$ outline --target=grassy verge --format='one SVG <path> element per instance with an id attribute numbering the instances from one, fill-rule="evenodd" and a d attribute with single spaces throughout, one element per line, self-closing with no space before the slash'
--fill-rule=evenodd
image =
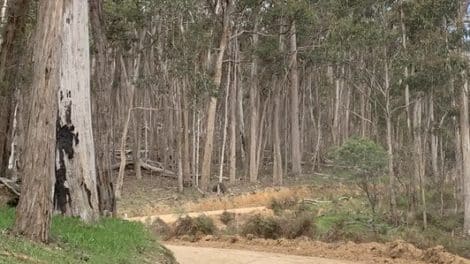
<path id="1" fill-rule="evenodd" d="M 116 219 L 103 219 L 92 225 L 87 225 L 76 219 L 57 216 L 53 218 L 52 231 L 52 243 L 48 245 L 36 244 L 8 234 L 8 230 L 13 226 L 15 212 L 11 209 L 0 208 L 0 263 L 90 263 L 105 264 L 162 263 L 176 263 L 171 253 L 159 244 L 143 225 Z"/>

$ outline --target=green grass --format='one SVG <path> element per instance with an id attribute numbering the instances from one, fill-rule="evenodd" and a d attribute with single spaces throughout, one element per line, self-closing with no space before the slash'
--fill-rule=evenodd
<path id="1" fill-rule="evenodd" d="M 58 216 L 54 217 L 51 232 L 52 242 L 48 245 L 32 243 L 22 238 L 9 235 L 7 230 L 13 226 L 15 212 L 11 209 L 0 209 L 0 263 L 63 263 L 130 264 L 137 263 L 173 263 L 173 257 L 165 248 L 159 245 L 155 239 L 142 224 L 116 219 L 103 219 L 92 225 L 86 225 L 77 219 Z"/>

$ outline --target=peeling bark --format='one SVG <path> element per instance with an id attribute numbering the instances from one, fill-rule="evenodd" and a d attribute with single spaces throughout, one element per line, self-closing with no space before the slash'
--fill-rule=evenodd
<path id="1" fill-rule="evenodd" d="M 40 1 L 37 30 L 36 47 L 34 53 L 34 66 L 31 99 L 30 115 L 25 145 L 25 164 L 21 195 L 17 209 L 17 215 L 14 229 L 14 233 L 23 235 L 33 240 L 44 242 L 48 241 L 53 208 L 54 164 L 56 142 L 55 137 L 57 114 L 57 90 L 60 84 L 60 68 L 56 66 L 60 64 L 61 47 L 60 38 L 62 30 L 63 1 Z"/>
<path id="2" fill-rule="evenodd" d="M 57 139 L 55 201 L 56 208 L 66 215 L 77 216 L 83 220 L 89 222 L 95 219 L 98 213 L 98 202 L 94 145 L 92 129 L 90 89 L 90 69 L 89 46 L 88 17 L 88 1 L 74 0 L 65 4 L 63 20 L 61 56 L 61 71 L 60 86 L 58 94 L 58 101 L 59 107 L 57 119 Z"/>

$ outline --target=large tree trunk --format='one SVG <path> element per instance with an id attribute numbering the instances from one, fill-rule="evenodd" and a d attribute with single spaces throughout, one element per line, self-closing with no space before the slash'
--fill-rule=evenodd
<path id="1" fill-rule="evenodd" d="M 468 77 L 467 78 L 468 73 L 465 69 L 461 73 L 461 77 L 463 81 L 463 85 L 461 89 L 460 100 L 460 111 L 459 116 L 460 120 L 460 132 L 461 140 L 460 138 L 462 159 L 462 177 L 463 185 L 464 207 L 464 234 L 470 237 L 470 133 L 468 99 L 469 90 Z M 459 27 L 464 28 L 463 18 L 467 13 L 467 9 L 468 5 L 467 1 L 461 1 L 459 20 Z M 462 50 L 462 57 L 464 60 L 468 60 L 469 54 L 467 50 Z"/>
<path id="2" fill-rule="evenodd" d="M 464 196 L 464 233 L 470 237 L 470 133 L 468 107 L 468 81 L 464 73 L 462 75 L 464 79 L 464 84 L 461 90 L 460 113 L 460 129 L 461 143 L 463 162 L 463 176 L 462 176 L 464 184 L 463 192 Z"/>
<path id="3" fill-rule="evenodd" d="M 95 112 L 94 120 L 95 149 L 97 172 L 97 187 L 100 213 L 104 215 L 111 213 L 115 213 L 116 208 L 116 204 L 114 192 L 114 187 L 111 167 L 110 142 L 111 119 L 110 115 L 111 95 L 111 88 L 110 73 L 108 72 L 107 53 L 107 42 L 104 30 L 103 23 L 101 0 L 90 0 L 90 24 L 92 29 L 95 51 L 94 49 L 95 56 L 94 91 L 94 100 L 93 100 Z"/>
<path id="4" fill-rule="evenodd" d="M 55 203 L 55 207 L 65 215 L 78 216 L 83 220 L 88 222 L 93 220 L 97 217 L 98 209 L 98 202 L 94 145 L 92 129 L 90 89 L 90 59 L 89 55 L 88 2 L 80 0 L 73 0 L 64 5 L 61 55 L 61 76 L 58 97 L 59 108 L 57 120 L 57 137 Z"/>
<path id="5" fill-rule="evenodd" d="M 25 166 L 23 171 L 22 192 L 18 206 L 14 232 L 25 236 L 33 240 L 45 242 L 48 240 L 53 208 L 53 189 L 55 178 L 56 125 L 58 108 L 57 99 L 57 94 L 60 83 L 60 71 L 61 39 L 63 22 L 63 1 L 48 1 L 39 1 L 39 12 L 38 17 L 36 45 L 34 52 L 34 66 L 31 96 L 31 103 L 29 123 L 25 147 Z"/>
<path id="6" fill-rule="evenodd" d="M 28 12 L 30 0 L 8 0 L 8 6 L 2 7 L 3 16 L 1 21 L 7 20 L 3 30 L 0 53 L 0 123 L 0 175 L 2 175 L 3 171 L 6 167 L 9 155 L 8 150 L 8 134 L 10 125 L 12 105 L 11 102 L 13 98 L 13 85 L 9 85 L 6 80 L 7 66 L 12 63 L 14 54 L 13 55 L 14 44 L 24 25 L 25 15 Z"/>
<path id="7" fill-rule="evenodd" d="M 290 96 L 291 100 L 290 103 L 291 109 L 290 113 L 291 123 L 291 139 L 292 147 L 291 145 L 292 157 L 292 172 L 295 176 L 299 176 L 302 172 L 301 163 L 302 157 L 300 149 L 300 141 L 299 118 L 299 107 L 298 88 L 299 84 L 297 58 L 297 48 L 296 27 L 295 22 L 292 22 L 290 29 L 290 79 L 291 83 L 290 88 Z"/>
<path id="8" fill-rule="evenodd" d="M 210 178 L 212 157 L 214 136 L 215 123 L 215 119 L 217 104 L 217 97 L 211 96 L 207 112 L 206 135 L 202 168 L 200 186 L 202 190 L 207 190 L 209 184 Z M 217 57 L 214 68 L 213 83 L 216 89 L 220 89 L 222 74 L 223 59 L 226 48 L 229 40 L 230 30 L 230 20 L 231 6 L 232 4 L 230 0 L 228 0 L 224 10 L 223 27 L 223 31 L 220 40 L 218 52 Z"/>

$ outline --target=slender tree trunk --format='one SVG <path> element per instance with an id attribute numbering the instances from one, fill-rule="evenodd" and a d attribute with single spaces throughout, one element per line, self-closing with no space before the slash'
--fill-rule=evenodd
<path id="1" fill-rule="evenodd" d="M 431 164 L 434 180 L 435 178 L 436 182 L 439 180 L 440 173 L 438 157 L 439 153 L 438 154 L 439 142 L 439 138 L 435 131 L 436 123 L 434 112 L 434 98 L 431 90 L 431 95 L 429 99 L 429 110 L 431 129 L 430 127 L 431 139 Z"/>
<path id="2" fill-rule="evenodd" d="M 229 177 L 230 183 L 234 184 L 236 181 L 236 169 L 237 159 L 236 155 L 237 141 L 236 128 L 237 120 L 236 116 L 237 106 L 237 100 L 234 99 L 237 97 L 238 82 L 237 77 L 238 79 L 237 71 L 238 63 L 237 65 L 238 57 L 238 46 L 236 38 L 233 44 L 234 48 L 233 50 L 235 63 L 233 65 L 233 81 L 231 86 L 230 95 L 231 98 L 230 103 L 230 129 L 229 127 L 230 135 L 230 164 Z"/>
<path id="3" fill-rule="evenodd" d="M 53 208 L 53 189 L 55 178 L 56 125 L 58 108 L 57 99 L 57 90 L 60 85 L 60 72 L 61 40 L 63 21 L 63 1 L 40 1 L 38 18 L 36 45 L 34 52 L 34 66 L 31 99 L 31 104 L 25 148 L 25 163 L 21 195 L 17 209 L 14 233 L 23 235 L 33 240 L 45 242 L 48 240 Z"/>
<path id="4" fill-rule="evenodd" d="M 124 176 L 125 172 L 126 160 L 126 147 L 129 124 L 132 112 L 135 93 L 135 85 L 138 79 L 142 53 L 141 53 L 146 34 L 146 30 L 142 30 L 139 37 L 139 44 L 136 50 L 137 55 L 134 60 L 133 69 L 133 77 L 131 80 L 122 55 L 120 58 L 120 62 L 125 82 L 125 86 L 128 92 L 129 107 L 126 120 L 124 124 L 123 131 L 121 138 L 121 143 L 120 158 L 121 158 L 119 171 L 118 176 L 116 181 L 115 194 L 115 199 L 120 199 L 122 190 Z"/>
<path id="5" fill-rule="evenodd" d="M 230 88 L 231 72 L 231 68 L 230 64 L 227 68 L 226 87 L 225 95 L 224 110 L 224 116 L 223 125 L 222 130 L 223 128 L 222 144 L 220 156 L 219 173 L 219 178 L 218 182 L 221 183 L 223 182 L 223 171 L 225 160 L 225 151 L 226 145 L 228 118 L 228 110 L 229 98 Z M 220 194 L 220 185 L 218 185 L 218 188 L 217 193 Z"/>
<path id="6" fill-rule="evenodd" d="M 206 137 L 204 149 L 204 155 L 203 159 L 201 180 L 200 184 L 200 188 L 207 191 L 210 179 L 214 134 L 215 124 L 215 119 L 217 104 L 217 97 L 211 96 L 207 113 L 206 133 Z M 230 26 L 231 0 L 228 0 L 224 11 L 223 26 L 223 31 L 220 40 L 218 52 L 217 57 L 215 64 L 214 71 L 213 82 L 216 89 L 220 89 L 222 74 L 223 59 L 226 48 L 229 40 L 230 32 Z"/>
<path id="7" fill-rule="evenodd" d="M 90 6 L 90 23 L 92 31 L 94 43 L 95 62 L 94 85 L 93 89 L 95 94 L 93 102 L 95 111 L 94 120 L 95 150 L 97 171 L 97 187 L 100 213 L 104 215 L 115 213 L 116 205 L 114 191 L 115 187 L 113 183 L 113 177 L 111 167 L 111 144 L 110 140 L 111 136 L 111 117 L 109 116 L 111 111 L 111 83 L 110 79 L 111 75 L 108 69 L 107 42 L 104 30 L 102 12 L 102 0 L 89 0 Z"/>
<path id="8" fill-rule="evenodd" d="M 185 131 L 183 130 L 182 109 L 182 104 L 181 95 L 182 97 L 181 88 L 177 83 L 175 86 L 174 100 L 176 120 L 176 125 L 177 141 L 176 139 L 177 147 L 177 169 L 178 191 L 183 193 L 184 185 L 183 187 L 184 182 L 183 169 L 183 145 L 184 135 Z"/>
<path id="9" fill-rule="evenodd" d="M 2 7 L 2 21 L 6 21 L 2 31 L 2 35 L 0 53 L 0 136 L 0 175 L 2 175 L 7 165 L 9 153 L 8 152 L 8 133 L 10 125 L 11 106 L 11 103 L 13 99 L 13 85 L 9 85 L 6 80 L 7 68 L 8 64 L 11 64 L 15 55 L 13 53 L 15 40 L 17 39 L 23 29 L 25 22 L 25 16 L 29 9 L 30 0 L 8 0 L 8 7 L 6 6 Z M 6 5 L 7 1 L 3 3 Z"/>
<path id="10" fill-rule="evenodd" d="M 98 202 L 94 145 L 92 129 L 90 89 L 90 68 L 88 18 L 89 10 L 87 1 L 74 0 L 64 5 L 63 28 L 62 26 L 61 71 L 60 86 L 58 95 L 59 105 L 57 128 L 56 176 L 55 193 L 55 207 L 64 214 L 72 216 L 78 216 L 83 220 L 89 222 L 96 219 L 98 211 Z"/>
<path id="11" fill-rule="evenodd" d="M 299 118 L 299 103 L 298 92 L 299 80 L 298 76 L 297 53 L 296 23 L 292 21 L 290 28 L 290 79 L 291 83 L 290 88 L 290 95 L 291 99 L 290 103 L 291 109 L 290 113 L 291 123 L 291 140 L 292 144 L 291 148 L 292 158 L 292 172 L 296 177 L 301 175 L 302 171 L 301 165 L 302 155 L 300 151 L 300 141 Z"/>
<path id="12" fill-rule="evenodd" d="M 134 165 L 134 169 L 135 175 L 138 180 L 142 179 L 141 160 L 141 128 L 142 112 L 139 110 L 133 112 L 133 116 L 132 123 L 134 140 L 133 141 L 132 152 L 132 156 Z M 139 101 L 139 95 L 138 95 L 133 98 L 138 101 L 134 102 L 135 107 L 140 105 Z"/>
<path id="13" fill-rule="evenodd" d="M 244 85 L 243 86 L 241 77 L 238 82 L 239 84 L 237 88 L 237 101 L 238 125 L 239 123 L 238 129 L 240 137 L 240 152 L 241 162 L 240 162 L 242 166 L 240 175 L 242 173 L 245 180 L 246 178 L 246 163 L 247 165 L 246 158 L 246 144 L 245 127 L 244 112 L 243 101 L 244 93 L 243 89 Z M 235 38 L 237 48 L 235 50 L 237 58 L 240 58 L 239 51 L 238 40 Z M 237 71 L 236 75 L 241 75 L 239 67 L 237 64 L 236 71 Z"/>
<path id="14" fill-rule="evenodd" d="M 184 183 L 190 186 L 191 182 L 191 163 L 189 151 L 189 117 L 187 101 L 186 90 L 187 81 L 183 80 L 181 91 L 182 113 L 183 125 L 182 129 L 183 133 L 183 155 L 182 159 L 183 165 L 183 179 Z"/>
<path id="15" fill-rule="evenodd" d="M 337 146 L 337 145 L 341 144 L 339 142 L 339 122 L 341 99 L 341 93 L 342 95 L 341 86 L 341 81 L 340 77 L 336 77 L 335 82 L 335 92 L 334 107 L 334 111 L 332 129 L 332 136 L 333 144 Z"/>
<path id="16" fill-rule="evenodd" d="M 405 103 L 407 127 L 408 136 L 412 136 L 411 111 L 410 113 L 410 96 L 409 85 L 405 83 Z M 403 8 L 404 0 L 401 1 L 400 12 L 400 19 L 402 35 L 402 46 L 406 53 L 407 47 L 407 38 L 405 22 L 405 16 Z M 405 82 L 406 80 L 409 76 L 409 71 L 408 66 L 405 66 L 404 72 Z"/>
<path id="17" fill-rule="evenodd" d="M 275 92 L 274 91 L 273 102 L 274 106 L 273 113 L 273 168 L 273 185 L 283 185 L 283 178 L 282 157 L 281 151 L 280 122 L 280 111 L 281 103 L 280 96 L 281 98 L 280 92 L 281 88 L 280 84 L 274 84 Z"/>
<path id="18" fill-rule="evenodd" d="M 249 176 L 250 182 L 257 182 L 258 177 L 257 156 L 257 148 L 258 140 L 257 136 L 258 130 L 258 83 L 257 74 L 258 60 L 256 54 L 253 54 L 252 57 L 250 79 L 250 132 L 250 139 L 249 162 Z M 255 50 L 258 44 L 258 16 L 255 19 L 252 37 L 252 46 Z"/>
<path id="19" fill-rule="evenodd" d="M 384 61 L 385 81 L 385 85 L 384 89 L 385 95 L 385 107 L 386 129 L 388 160 L 389 186 L 390 203 L 392 216 L 393 220 L 397 221 L 396 201 L 395 184 L 396 180 L 394 170 L 393 140 L 392 129 L 392 119 L 390 92 L 390 84 L 389 67 L 387 59 L 387 50 L 385 49 L 384 55 L 385 63 Z"/>
<path id="20" fill-rule="evenodd" d="M 425 195 L 424 180 L 424 165 L 425 167 L 423 149 L 422 129 L 423 131 L 422 124 L 422 97 L 415 103 L 414 118 L 413 122 L 414 126 L 414 150 L 415 156 L 414 160 L 415 166 L 415 180 L 418 184 L 418 188 L 421 196 L 421 205 L 422 207 L 424 227 L 427 228 L 427 220 Z"/>

